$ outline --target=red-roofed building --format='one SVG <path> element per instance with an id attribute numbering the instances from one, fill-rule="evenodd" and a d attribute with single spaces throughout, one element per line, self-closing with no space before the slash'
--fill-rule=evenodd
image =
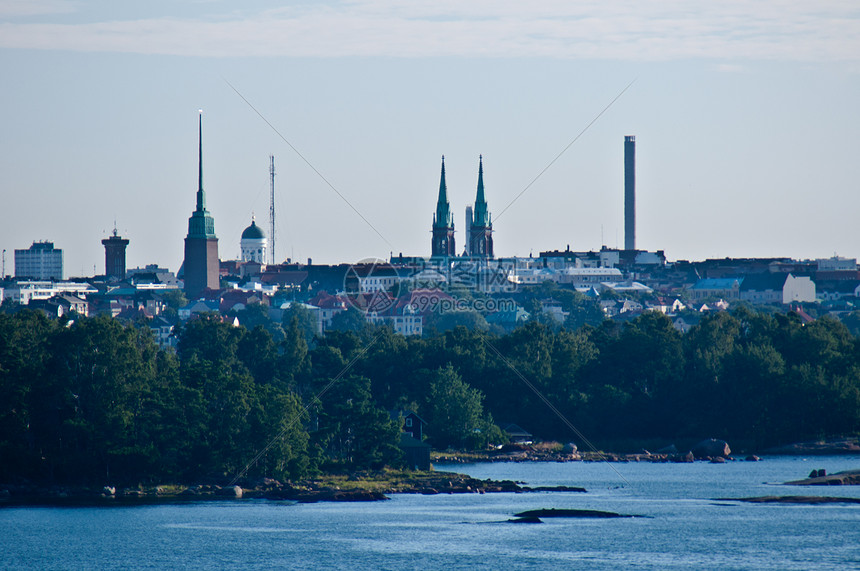
<path id="1" fill-rule="evenodd" d="M 219 304 L 219 310 L 223 315 L 232 310 L 238 311 L 243 310 L 249 305 L 259 303 L 268 306 L 270 301 L 267 296 L 260 292 L 253 291 L 233 290 L 229 290 L 222 293 Z"/>
<path id="2" fill-rule="evenodd" d="M 394 331 L 403 335 L 421 335 L 423 331 L 423 317 L 417 306 L 412 304 L 412 296 L 407 294 L 396 299 L 389 299 L 387 304 L 370 305 L 366 317 L 370 322 L 378 325 L 383 324 L 390 325 Z"/>
<path id="3" fill-rule="evenodd" d="M 349 301 L 343 296 L 337 296 L 329 294 L 325 291 L 321 291 L 307 302 L 310 305 L 319 308 L 319 319 L 320 331 L 323 333 L 331 328 L 333 317 L 347 309 L 349 305 Z"/>

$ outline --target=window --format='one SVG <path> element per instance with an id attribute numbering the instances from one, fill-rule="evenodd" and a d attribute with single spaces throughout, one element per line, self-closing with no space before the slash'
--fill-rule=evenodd
<path id="1" fill-rule="evenodd" d="M 405 421 L 405 425 L 407 428 L 411 428 L 412 426 L 412 418 L 406 418 Z"/>

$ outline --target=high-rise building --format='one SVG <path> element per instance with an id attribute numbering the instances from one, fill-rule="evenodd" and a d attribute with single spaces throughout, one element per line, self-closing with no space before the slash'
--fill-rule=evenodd
<path id="1" fill-rule="evenodd" d="M 184 275 L 184 290 L 189 298 L 196 299 L 207 290 L 217 290 L 219 286 L 219 274 L 218 241 L 214 231 L 214 219 L 206 209 L 203 184 L 202 149 L 202 110 L 199 119 L 199 163 L 198 188 L 196 198 L 196 208 L 189 220 L 188 234 L 185 240 Z"/>
<path id="2" fill-rule="evenodd" d="M 624 141 L 624 228 L 625 234 L 624 238 L 625 250 L 636 250 L 635 239 L 635 136 L 625 136 Z"/>
<path id="3" fill-rule="evenodd" d="M 126 248 L 129 243 L 129 239 L 124 239 L 118 235 L 116 227 L 114 228 L 112 236 L 101 241 L 105 248 L 105 276 L 110 279 L 124 280 L 126 275 Z"/>
<path id="4" fill-rule="evenodd" d="M 29 249 L 16 249 L 14 253 L 15 261 L 15 277 L 20 278 L 27 278 L 37 280 L 63 280 L 63 253 L 61 249 L 55 249 L 53 242 L 34 242 Z"/>
<path id="5" fill-rule="evenodd" d="M 456 256 L 455 242 L 454 237 L 454 222 L 447 196 L 447 191 L 445 173 L 444 155 L 442 158 L 441 177 L 436 211 L 434 215 L 432 230 L 432 236 L 431 253 L 433 258 L 448 257 L 452 257 Z"/>
<path id="6" fill-rule="evenodd" d="M 476 199 L 474 209 L 474 214 L 468 232 L 470 243 L 468 250 L 470 256 L 481 258 L 493 258 L 495 253 L 493 253 L 492 222 L 487 203 L 485 199 L 484 190 L 482 160 L 482 156 L 479 156 L 479 168 Z"/>
<path id="7" fill-rule="evenodd" d="M 464 238 L 464 255 L 468 256 L 472 255 L 470 249 L 472 241 L 471 236 L 471 232 L 473 220 L 473 206 L 466 206 L 465 211 L 465 221 L 464 230 L 466 234 Z"/>

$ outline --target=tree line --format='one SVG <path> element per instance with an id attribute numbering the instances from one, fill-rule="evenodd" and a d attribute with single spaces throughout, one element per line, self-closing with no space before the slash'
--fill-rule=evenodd
<path id="1" fill-rule="evenodd" d="M 762 314 L 745 308 L 706 316 L 684 336 L 678 333 L 664 315 L 651 311 L 625 323 L 607 321 L 574 329 L 533 321 L 506 335 L 460 327 L 427 337 L 402 337 L 388 328 L 356 323 L 320 338 L 313 335 L 312 317 L 298 305 L 286 312 L 279 341 L 263 326 L 235 327 L 214 316 L 193 320 L 180 327 L 177 351 L 159 350 L 148 328 L 105 317 L 53 320 L 29 309 L 0 315 L 0 480 L 22 479 L 59 482 L 106 483 L 225 481 L 246 469 L 249 477 L 301 478 L 322 471 L 369 469 L 399 464 L 400 412 L 414 411 L 427 421 L 426 434 L 433 447 L 478 448 L 506 441 L 498 425 L 513 422 L 542 439 L 579 442 L 570 425 L 598 444 L 631 440 L 716 437 L 760 447 L 860 430 L 860 344 L 839 321 L 825 317 L 804 325 L 795 314 Z"/>

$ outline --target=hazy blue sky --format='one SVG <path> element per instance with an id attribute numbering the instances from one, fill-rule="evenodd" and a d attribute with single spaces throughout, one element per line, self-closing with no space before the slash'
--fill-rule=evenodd
<path id="1" fill-rule="evenodd" d="M 728 256 L 860 257 L 860 166 L 855 139 L 860 135 L 860 4 L 838 0 L 724 1 L 418 1 L 277 2 L 0 0 L 0 248 L 7 250 L 7 273 L 13 273 L 13 251 L 37 240 L 51 240 L 65 250 L 66 276 L 105 271 L 102 240 L 114 225 L 129 239 L 128 266 L 156 263 L 178 270 L 197 184 L 197 109 L 204 108 L 204 184 L 223 259 L 239 257 L 239 235 L 254 214 L 268 228 L 268 154 L 276 155 L 278 216 L 277 257 L 335 262 L 396 253 L 428 255 L 441 155 L 446 155 L 448 186 L 461 250 L 464 206 L 474 201 L 479 153 L 483 154 L 487 200 L 494 216 L 497 255 L 520 255 L 567 246 L 579 250 L 623 245 L 623 136 L 637 136 L 637 247 L 664 250 L 670 260 Z M 381 239 L 226 83 L 238 89 L 373 225 Z M 544 167 L 633 80 L 634 84 L 514 205 L 498 216 Z"/>

